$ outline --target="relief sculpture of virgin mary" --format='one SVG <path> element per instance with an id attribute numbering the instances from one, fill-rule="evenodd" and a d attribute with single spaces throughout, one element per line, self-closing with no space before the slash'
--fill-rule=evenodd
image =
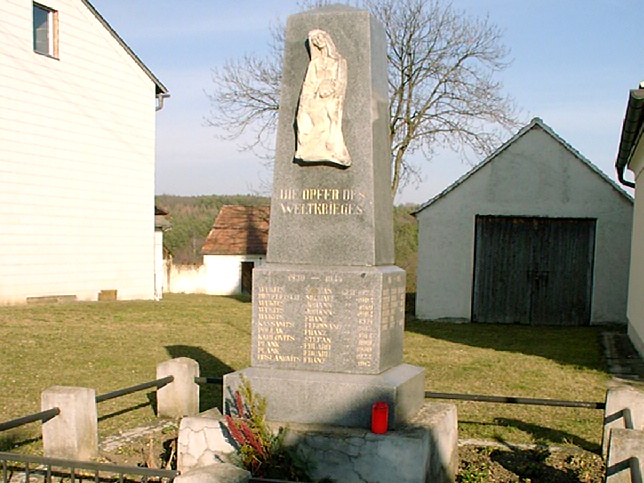
<path id="1" fill-rule="evenodd" d="M 351 159 L 344 142 L 342 131 L 343 106 L 347 82 L 346 60 L 339 54 L 329 34 L 319 28 L 309 31 L 308 40 L 311 57 L 301 91 L 296 121 L 297 131 L 297 145 L 295 158 L 305 163 L 328 163 L 342 167 L 351 166 Z"/>

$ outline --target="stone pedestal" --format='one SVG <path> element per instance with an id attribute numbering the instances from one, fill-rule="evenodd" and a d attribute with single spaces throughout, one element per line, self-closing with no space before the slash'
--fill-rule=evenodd
<path id="1" fill-rule="evenodd" d="M 311 476 L 316 481 L 326 477 L 341 483 L 362 483 L 366 481 L 373 483 L 453 483 L 458 465 L 458 446 L 457 413 L 455 405 L 442 403 L 425 403 L 420 411 L 398 430 L 380 434 L 374 434 L 366 430 L 351 428 L 332 428 L 315 425 L 289 424 L 284 444 L 294 446 L 303 458 L 314 466 Z"/>
<path id="2" fill-rule="evenodd" d="M 420 367 L 402 364 L 377 375 L 333 373 L 259 368 L 253 367 L 224 376 L 224 384 L 227 392 L 224 396 L 227 413 L 234 402 L 232 395 L 243 377 L 250 381 L 252 389 L 267 399 L 267 418 L 271 420 L 353 427 L 370 428 L 372 407 L 375 402 L 383 401 L 389 404 L 389 427 L 394 429 L 415 415 L 424 401 L 424 391 L 425 371 Z"/>
<path id="3" fill-rule="evenodd" d="M 443 403 L 424 403 L 421 409 L 398 429 L 384 434 L 374 434 L 367 430 L 362 429 L 313 424 L 274 421 L 268 424 L 275 433 L 285 426 L 284 443 L 311 465 L 311 479 L 317 481 L 327 478 L 344 483 L 382 482 L 411 483 L 454 483 L 458 462 L 458 434 L 456 405 Z M 188 482 L 223 481 L 238 483 L 247 480 L 247 475 L 240 473 L 227 473 L 233 469 L 219 463 L 227 460 L 235 445 L 228 432 L 221 423 L 222 415 L 215 411 L 209 411 L 198 416 L 182 419 L 179 435 L 178 453 L 179 469 L 183 475 L 174 481 Z"/>
<path id="4" fill-rule="evenodd" d="M 256 367 L 364 374 L 379 374 L 401 363 L 404 328 L 405 293 L 405 271 L 395 266 L 358 267 L 322 266 L 305 266 L 278 264 L 268 264 L 254 270 L 252 352 L 252 365 Z"/>

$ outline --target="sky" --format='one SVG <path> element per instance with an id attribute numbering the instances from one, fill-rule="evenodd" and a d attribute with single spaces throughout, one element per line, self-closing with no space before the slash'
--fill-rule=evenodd
<path id="1" fill-rule="evenodd" d="M 253 52 L 261 55 L 268 52 L 271 25 L 300 9 L 297 0 L 89 0 L 143 62 L 169 90 L 171 96 L 157 113 L 156 194 L 194 195 L 262 193 L 262 187 L 272 176 L 253 153 L 239 151 L 237 142 L 218 139 L 221 133 L 206 124 L 211 108 L 207 94 L 213 90 L 212 69 L 222 67 L 226 61 Z M 452 0 L 453 8 L 475 17 L 486 17 L 503 31 L 503 41 L 510 50 L 511 66 L 497 76 L 507 93 L 513 97 L 526 124 L 534 117 L 539 117 L 574 148 L 613 179 L 615 159 L 629 92 L 644 80 L 641 28 L 644 23 L 644 10 L 638 0 Z M 423 203 L 443 190 L 473 167 L 450 152 L 443 152 L 431 160 L 415 159 L 423 167 L 423 182 L 407 186 L 396 197 L 395 203 Z"/>

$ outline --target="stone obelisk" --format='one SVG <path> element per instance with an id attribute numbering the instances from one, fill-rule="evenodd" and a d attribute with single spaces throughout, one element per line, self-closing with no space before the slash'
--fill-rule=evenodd
<path id="1" fill-rule="evenodd" d="M 382 26 L 367 12 L 344 6 L 331 6 L 292 16 L 287 21 L 267 262 L 253 271 L 252 367 L 225 376 L 224 401 L 226 406 L 242 375 L 249 380 L 254 391 L 268 398 L 267 417 L 272 420 L 369 428 L 372 406 L 377 400 L 389 403 L 389 427 L 394 427 L 416 414 L 424 399 L 424 369 L 402 363 L 405 298 L 405 271 L 394 265 L 389 124 L 386 39 Z"/>

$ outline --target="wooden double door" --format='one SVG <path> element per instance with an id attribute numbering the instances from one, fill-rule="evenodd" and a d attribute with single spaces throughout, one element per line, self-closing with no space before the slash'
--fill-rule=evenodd
<path id="1" fill-rule="evenodd" d="M 590 323 L 596 219 L 510 217 L 502 216 L 476 216 L 474 275 L 472 302 L 472 322 L 542 325 L 586 325 Z"/>

